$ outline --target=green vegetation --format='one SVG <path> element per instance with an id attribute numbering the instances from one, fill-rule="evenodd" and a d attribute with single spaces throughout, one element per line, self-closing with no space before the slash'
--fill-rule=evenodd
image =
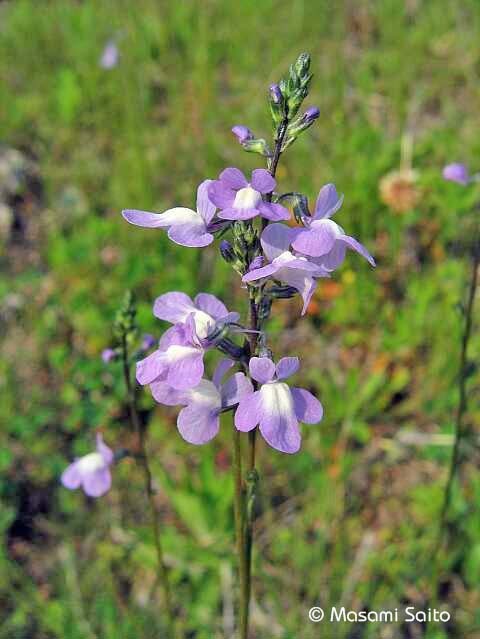
<path id="1" fill-rule="evenodd" d="M 290 149 L 276 176 L 283 191 L 297 184 L 313 201 L 321 185 L 332 180 L 346 197 L 338 222 L 367 245 L 379 263 L 375 272 L 352 254 L 333 280 L 321 284 L 307 321 L 297 324 L 299 301 L 286 301 L 271 330 L 284 332 L 276 355 L 300 352 L 304 386 L 313 388 L 327 410 L 321 426 L 305 427 L 302 454 L 288 457 L 259 446 L 261 480 L 255 529 L 253 639 L 372 638 L 427 636 L 431 639 L 474 637 L 480 626 L 480 536 L 478 450 L 468 445 L 449 517 L 450 543 L 439 555 L 438 602 L 453 614 L 449 625 L 430 624 L 424 636 L 378 624 L 312 625 L 306 616 L 311 605 L 377 610 L 430 605 L 431 561 L 450 456 L 462 319 L 458 306 L 466 289 L 466 246 L 472 235 L 475 192 L 441 181 L 441 166 L 458 159 L 479 170 L 480 138 L 478 134 L 480 7 L 477 0 L 350 2 L 199 1 L 171 2 L 154 0 L 85 2 L 19 0 L 0 2 L 0 170 L 0 528 L 5 540 L 0 548 L 0 639 L 154 639 L 162 636 L 160 597 L 155 588 L 155 555 L 141 473 L 129 459 L 116 467 L 113 492 L 95 503 L 61 488 L 58 479 L 68 460 L 89 450 L 97 427 L 111 445 L 131 446 L 120 364 L 104 365 L 99 353 L 111 343 L 113 320 L 126 288 L 134 289 L 139 301 L 138 321 L 143 331 L 159 334 L 163 326 L 150 315 L 154 297 L 171 289 L 192 293 L 207 287 L 232 307 L 243 300 L 226 266 L 212 272 L 213 248 L 202 252 L 174 246 L 161 232 L 133 229 L 119 217 L 125 206 L 160 211 L 174 204 L 193 205 L 198 182 L 233 164 L 249 171 L 259 158 L 244 153 L 229 131 L 233 124 L 246 124 L 259 135 L 269 135 L 265 92 L 302 49 L 310 51 L 315 79 L 308 103 L 321 107 L 320 121 Z M 184 636 L 194 639 L 231 638 L 234 583 L 230 416 L 225 417 L 221 437 L 202 449 L 186 445 L 176 433 L 174 413 L 142 395 L 142 409 L 150 418 L 150 441 L 166 554 Z M 402 142 L 412 140 L 416 180 L 407 185 L 413 204 L 398 212 L 399 189 L 379 186 L 382 177 L 399 168 Z M 121 56 L 117 68 L 104 70 L 98 62 L 106 42 L 114 37 Z M 478 370 L 470 378 L 469 425 L 479 425 Z M 474 333 L 471 360 L 480 356 L 480 336 Z"/>

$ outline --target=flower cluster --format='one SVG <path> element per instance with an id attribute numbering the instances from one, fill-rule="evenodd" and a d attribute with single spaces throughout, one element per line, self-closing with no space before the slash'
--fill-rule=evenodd
<path id="1" fill-rule="evenodd" d="M 176 423 L 183 438 L 192 444 L 205 444 L 218 433 L 221 412 L 233 411 L 235 428 L 244 433 L 257 427 L 267 443 L 281 452 L 296 453 L 302 443 L 298 422 L 318 423 L 323 417 L 323 405 L 307 390 L 289 386 L 286 380 L 300 369 L 298 357 L 284 357 L 274 364 L 265 329 L 274 301 L 299 294 L 303 301 L 302 316 L 306 311 L 319 279 L 329 277 L 343 263 L 348 248 L 359 254 L 374 266 L 374 259 L 363 245 L 331 219 L 341 208 L 343 200 L 332 183 L 322 186 L 312 212 L 306 196 L 298 192 L 280 193 L 275 176 L 280 155 L 319 118 L 320 110 L 313 106 L 300 113 L 300 108 L 307 95 L 311 77 L 309 56 L 302 54 L 290 68 L 289 77 L 269 87 L 269 104 L 275 133 L 272 147 L 245 125 L 235 125 L 232 131 L 243 148 L 267 159 L 267 168 L 256 168 L 248 175 L 233 167 L 224 168 L 216 179 L 206 179 L 198 186 L 195 208 L 176 206 L 160 213 L 131 209 L 123 210 L 122 215 L 131 224 L 142 227 L 165 229 L 173 243 L 187 247 L 204 248 L 220 237 L 220 254 L 240 276 L 249 296 L 249 322 L 242 324 L 238 313 L 230 312 L 220 300 L 208 293 L 200 293 L 193 299 L 181 291 L 165 293 L 156 299 L 152 310 L 156 317 L 171 324 L 150 354 L 137 362 L 136 379 L 141 385 L 148 386 L 155 400 L 161 404 L 182 406 Z M 219 351 L 228 356 L 218 364 L 210 380 L 206 372 L 205 357 L 206 351 Z M 102 358 L 109 362 L 114 353 L 107 351 Z"/>

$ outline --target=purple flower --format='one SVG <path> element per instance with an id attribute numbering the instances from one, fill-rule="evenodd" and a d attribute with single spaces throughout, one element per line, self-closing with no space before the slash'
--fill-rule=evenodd
<path id="1" fill-rule="evenodd" d="M 114 459 L 113 451 L 104 443 L 101 433 L 96 435 L 96 451 L 88 454 L 76 460 L 67 467 L 61 477 L 61 481 L 64 487 L 70 490 L 74 490 L 80 487 L 84 490 L 85 494 L 91 497 L 99 497 L 105 494 L 111 487 L 111 476 L 110 467 Z"/>
<path id="2" fill-rule="evenodd" d="M 203 247 L 208 245 L 214 240 L 214 236 L 209 231 L 209 225 L 215 213 L 215 205 L 209 200 L 208 191 L 211 180 L 205 180 L 199 186 L 197 192 L 197 210 L 181 207 L 172 208 L 160 214 L 137 210 L 126 209 L 121 213 L 127 221 L 135 225 L 148 228 L 168 228 L 168 237 L 177 244 L 190 247 Z"/>
<path id="3" fill-rule="evenodd" d="M 237 125 L 232 128 L 232 132 L 237 138 L 240 144 L 242 144 L 247 141 L 254 139 L 254 135 L 252 131 L 247 127 L 243 125 Z"/>
<path id="4" fill-rule="evenodd" d="M 445 166 L 442 173 L 444 179 L 458 183 L 462 185 L 466 185 L 470 182 L 470 178 L 469 174 L 468 169 L 465 164 L 457 163 L 452 163 Z"/>
<path id="5" fill-rule="evenodd" d="M 102 351 L 101 356 L 102 359 L 104 363 L 109 363 L 115 359 L 116 358 L 116 354 L 115 350 L 111 348 L 107 348 Z"/>
<path id="6" fill-rule="evenodd" d="M 104 69 L 109 70 L 113 68 L 117 65 L 119 57 L 119 53 L 118 48 L 114 41 L 108 41 L 103 51 L 99 62 L 100 66 Z"/>
<path id="7" fill-rule="evenodd" d="M 329 218 L 342 206 L 343 196 L 339 197 L 334 184 L 326 184 L 319 192 L 313 216 L 303 220 L 307 228 L 295 230 L 291 245 L 295 250 L 304 255 L 315 258 L 315 263 L 330 272 L 337 268 L 344 260 L 347 248 L 354 250 L 365 258 L 374 267 L 375 261 L 365 247 L 352 237 L 345 234 L 342 228 Z"/>
<path id="8" fill-rule="evenodd" d="M 211 182 L 208 192 L 211 201 L 220 209 L 218 216 L 223 219 L 234 220 L 245 220 L 253 218 L 259 215 L 270 220 L 276 221 L 289 219 L 290 215 L 287 209 L 280 205 L 262 201 L 262 195 L 270 193 L 275 189 L 276 181 L 266 169 L 254 169 L 249 183 L 242 172 L 235 168 L 227 168 L 220 174 L 219 179 Z"/>
<path id="9" fill-rule="evenodd" d="M 329 276 L 325 269 L 302 256 L 295 256 L 289 249 L 295 230 L 281 224 L 270 224 L 264 231 L 261 238 L 261 243 L 265 254 L 271 263 L 265 266 L 250 271 L 242 277 L 242 281 L 247 283 L 267 277 L 271 277 L 287 284 L 298 290 L 304 301 L 302 315 L 305 313 L 316 286 L 316 278 Z"/>
<path id="10" fill-rule="evenodd" d="M 301 437 L 298 424 L 299 421 L 311 424 L 320 422 L 323 416 L 323 409 L 321 404 L 309 391 L 299 388 L 291 388 L 283 381 L 298 371 L 299 365 L 298 357 L 284 357 L 276 365 L 267 357 L 253 357 L 249 362 L 250 375 L 261 385 L 260 389 L 243 396 L 240 402 L 235 415 L 235 425 L 238 430 L 245 432 L 249 431 L 259 425 L 261 434 L 270 446 L 282 452 L 289 453 L 295 453 L 300 449 Z"/>
<path id="11" fill-rule="evenodd" d="M 150 334 L 144 334 L 142 340 L 141 346 L 141 350 L 147 351 L 155 345 L 157 340 L 156 340 L 154 336 Z"/>
<path id="12" fill-rule="evenodd" d="M 220 382 L 225 374 L 234 364 L 231 360 L 226 359 L 219 363 L 214 373 L 212 381 L 203 378 L 198 385 L 184 392 L 180 392 L 172 388 L 166 382 L 159 382 L 152 384 L 151 388 L 153 396 L 158 402 L 168 405 L 185 405 L 178 415 L 177 426 L 181 435 L 187 442 L 198 445 L 206 443 L 215 437 L 219 430 L 221 410 L 239 403 L 245 395 L 252 393 L 253 387 L 249 379 L 241 372 L 236 373 L 223 384 Z"/>
<path id="13" fill-rule="evenodd" d="M 187 390 L 197 385 L 200 381 L 204 372 L 203 356 L 205 351 L 215 344 L 207 338 L 224 325 L 239 320 L 239 313 L 229 313 L 224 304 L 213 295 L 204 293 L 198 294 L 193 301 L 189 296 L 181 292 L 170 292 L 156 299 L 153 310 L 156 317 L 174 324 L 161 338 L 158 349 L 137 364 L 137 379 L 140 384 L 144 385 L 159 381 L 165 381 L 176 390 Z"/>

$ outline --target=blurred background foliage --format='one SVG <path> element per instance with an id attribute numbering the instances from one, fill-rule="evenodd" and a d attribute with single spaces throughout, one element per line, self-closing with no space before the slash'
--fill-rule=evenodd
<path id="1" fill-rule="evenodd" d="M 256 166 L 256 156 L 244 154 L 229 131 L 233 124 L 246 124 L 260 135 L 269 135 L 266 91 L 302 50 L 310 51 L 315 78 L 308 104 L 320 106 L 322 118 L 285 155 L 277 174 L 282 191 L 301 190 L 313 200 L 322 184 L 333 180 L 346 199 L 337 221 L 368 246 L 379 262 L 375 272 L 353 255 L 331 281 L 321 283 L 307 319 L 299 320 L 299 302 L 280 302 L 271 333 L 277 356 L 298 353 L 302 359 L 301 382 L 317 392 L 326 407 L 325 419 L 319 427 L 304 427 L 303 452 L 291 458 L 260 446 L 261 493 L 257 512 L 252 638 L 311 638 L 470 637 L 480 637 L 480 537 L 478 451 L 470 445 L 450 514 L 451 543 L 440 558 L 437 597 L 453 616 L 448 625 L 309 624 L 306 613 L 311 605 L 343 605 L 360 611 L 427 605 L 431 571 L 427 558 L 433 547 L 451 447 L 462 317 L 459 308 L 468 268 L 465 245 L 475 232 L 471 210 L 479 193 L 440 180 L 442 165 L 460 159 L 478 170 L 480 91 L 480 7 L 478 0 L 290 1 L 265 0 L 168 2 L 155 0 L 55 1 L 0 1 L 0 326 L 0 526 L 3 538 L 0 554 L 0 639 L 146 639 L 163 636 L 159 597 L 154 584 L 154 552 L 139 470 L 128 460 L 116 467 L 113 491 L 97 502 L 60 488 L 58 477 L 70 458 L 90 450 L 97 427 L 112 446 L 131 446 L 119 363 L 103 364 L 99 353 L 111 344 L 113 319 L 126 287 L 136 292 L 141 330 L 159 335 L 163 327 L 150 314 L 154 297 L 169 290 L 215 292 L 230 306 L 244 307 L 244 293 L 212 247 L 204 252 L 176 247 L 160 232 L 132 229 L 118 214 L 126 206 L 160 211 L 175 204 L 193 205 L 197 183 L 231 164 L 248 170 Z M 141 396 L 150 437 L 167 557 L 184 635 L 194 639 L 231 638 L 234 583 L 230 422 L 226 417 L 220 438 L 200 449 L 185 444 L 175 430 L 175 413 Z M 475 370 L 470 381 L 469 425 L 479 427 L 478 376 Z M 107 71 L 98 62 L 108 41 L 118 44 L 119 64 Z M 471 356 L 478 360 L 480 339 L 475 333 Z"/>

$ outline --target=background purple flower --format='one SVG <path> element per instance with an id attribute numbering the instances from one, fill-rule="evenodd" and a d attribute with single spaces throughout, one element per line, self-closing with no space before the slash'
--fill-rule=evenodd
<path id="1" fill-rule="evenodd" d="M 468 169 L 465 164 L 459 163 L 452 163 L 445 166 L 442 173 L 444 179 L 449 181 L 453 181 L 462 185 L 466 185 L 470 182 L 470 178 Z"/>
<path id="2" fill-rule="evenodd" d="M 110 467 L 113 462 L 114 457 L 113 452 L 104 442 L 101 434 L 97 434 L 96 439 L 96 451 L 88 454 L 76 460 L 66 468 L 61 477 L 61 481 L 64 487 L 71 490 L 77 489 L 81 487 L 87 496 L 94 497 L 99 497 L 105 494 L 111 487 L 111 476 Z"/>
<path id="3" fill-rule="evenodd" d="M 253 218 L 259 215 L 273 221 L 289 219 L 290 215 L 286 208 L 278 204 L 263 202 L 262 195 L 272 192 L 276 185 L 276 181 L 266 169 L 256 169 L 252 171 L 250 182 L 247 181 L 243 173 L 238 168 L 226 168 L 220 175 L 218 180 L 212 181 L 209 187 L 209 196 L 212 202 L 220 209 L 218 216 L 223 219 L 234 220 L 245 220 Z"/>
<path id="4" fill-rule="evenodd" d="M 345 234 L 342 228 L 329 218 L 342 206 L 343 196 L 339 197 L 334 184 L 327 184 L 320 191 L 312 218 L 305 217 L 303 221 L 307 228 L 295 230 L 291 246 L 298 252 L 309 257 L 316 258 L 315 263 L 328 271 L 334 271 L 344 260 L 347 248 L 354 250 L 365 258 L 374 267 L 375 261 L 366 248 L 354 238 Z"/>
<path id="5" fill-rule="evenodd" d="M 208 191 L 211 180 L 204 180 L 197 189 L 197 210 L 181 207 L 176 207 L 168 210 L 161 214 L 129 209 L 122 211 L 123 217 L 131 224 L 147 228 L 167 228 L 169 238 L 177 244 L 190 247 L 203 247 L 208 245 L 214 240 L 214 236 L 209 231 L 209 225 L 215 213 L 216 207 L 209 199 Z"/>
<path id="6" fill-rule="evenodd" d="M 196 387 L 183 393 L 171 388 L 167 383 L 161 381 L 151 385 L 152 396 L 160 403 L 171 405 L 184 404 L 185 408 L 180 411 L 177 421 L 177 426 L 180 433 L 187 442 L 198 445 L 205 444 L 216 436 L 219 430 L 221 409 L 238 404 L 243 397 L 253 391 L 253 387 L 249 379 L 241 372 L 236 373 L 223 384 L 220 382 L 225 374 L 234 364 L 231 360 L 226 359 L 219 363 L 214 373 L 212 380 L 202 379 Z"/>
<path id="7" fill-rule="evenodd" d="M 268 277 L 276 279 L 298 290 L 304 303 L 301 315 L 305 313 L 316 287 L 316 278 L 329 276 L 323 268 L 302 256 L 295 256 L 289 249 L 291 241 L 294 235 L 294 230 L 282 224 L 270 224 L 264 231 L 261 238 L 261 243 L 265 254 L 271 263 L 260 268 L 254 268 L 242 277 L 242 281 L 247 283 Z"/>
<path id="8" fill-rule="evenodd" d="M 142 350 L 146 351 L 153 347 L 156 343 L 157 341 L 155 337 L 153 335 L 149 334 L 144 334 L 142 339 L 141 348 Z"/>
<path id="9" fill-rule="evenodd" d="M 111 348 L 107 348 L 102 351 L 101 356 L 102 359 L 104 363 L 109 363 L 115 359 L 116 357 L 116 351 Z"/>
<path id="10" fill-rule="evenodd" d="M 262 435 L 269 445 L 282 452 L 289 453 L 295 453 L 300 449 L 301 439 L 298 422 L 313 423 L 319 423 L 323 416 L 323 409 L 321 404 L 309 391 L 299 388 L 291 388 L 283 381 L 295 373 L 299 367 L 299 361 L 297 357 L 284 357 L 275 365 L 273 361 L 265 357 L 253 357 L 249 364 L 250 375 L 261 385 L 260 389 L 244 395 L 241 399 L 235 415 L 235 425 L 238 430 L 245 432 L 253 430 L 258 424 Z"/>
<path id="11" fill-rule="evenodd" d="M 113 68 L 118 64 L 119 56 L 119 51 L 117 46 L 114 41 L 110 40 L 106 45 L 103 51 L 99 62 L 100 66 L 104 69 L 109 70 Z"/>

